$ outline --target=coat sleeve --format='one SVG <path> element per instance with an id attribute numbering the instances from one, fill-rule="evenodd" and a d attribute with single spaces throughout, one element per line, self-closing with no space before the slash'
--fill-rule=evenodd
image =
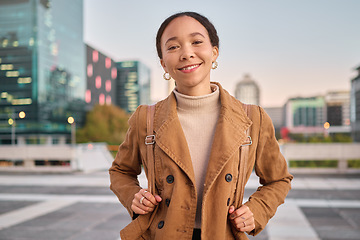
<path id="1" fill-rule="evenodd" d="M 278 206 L 283 203 L 291 187 L 291 181 L 293 177 L 288 171 L 286 162 L 281 152 L 277 141 L 275 137 L 274 127 L 270 118 L 263 109 L 259 107 L 260 113 L 259 121 L 260 125 L 259 132 L 254 134 L 259 134 L 255 158 L 255 171 L 259 178 L 261 186 L 260 186 L 255 193 L 250 196 L 249 200 L 246 204 L 250 209 L 254 215 L 255 223 L 255 229 L 248 234 L 252 235 L 256 235 L 262 230 L 263 230 L 270 218 L 274 216 Z"/>
<path id="2" fill-rule="evenodd" d="M 127 209 L 131 217 L 134 218 L 135 217 L 131 207 L 134 196 L 141 188 L 139 184 L 137 176 L 141 173 L 141 157 L 139 143 L 139 117 L 142 106 L 139 106 L 138 108 L 129 119 L 129 127 L 124 141 L 119 147 L 118 151 L 110 169 L 109 168 L 110 180 L 110 188 L 115 194 L 124 207 Z"/>

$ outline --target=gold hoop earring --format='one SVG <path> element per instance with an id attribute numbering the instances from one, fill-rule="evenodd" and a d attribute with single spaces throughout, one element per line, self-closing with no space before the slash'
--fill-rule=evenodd
<path id="1" fill-rule="evenodd" d="M 216 61 L 212 63 L 212 69 L 216 69 L 218 66 L 218 62 Z"/>
<path id="2" fill-rule="evenodd" d="M 168 81 L 172 78 L 171 77 L 169 73 L 165 72 L 163 76 L 164 79 Z M 166 75 L 167 73 L 168 75 L 169 76 Z"/>

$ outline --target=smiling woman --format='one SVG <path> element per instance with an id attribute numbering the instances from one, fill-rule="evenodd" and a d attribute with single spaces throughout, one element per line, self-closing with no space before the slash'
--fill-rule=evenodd
<path id="1" fill-rule="evenodd" d="M 205 27 L 199 22 L 193 18 L 188 16 L 182 16 L 172 20 L 164 31 L 160 41 L 162 55 L 161 64 L 164 70 L 169 73 L 171 77 L 175 79 L 177 90 L 180 93 L 191 96 L 199 96 L 211 93 L 210 82 L 210 71 L 219 54 L 218 46 L 212 46 L 210 38 Z"/>
<path id="2" fill-rule="evenodd" d="M 139 106 L 128 122 L 130 126 L 125 140 L 120 146 L 110 171 L 111 188 L 134 220 L 120 232 L 122 239 L 226 239 L 248 239 L 245 233 L 256 235 L 263 229 L 278 207 L 284 200 L 289 190 L 292 177 L 288 172 L 286 162 L 280 151 L 275 137 L 272 123 L 269 117 L 261 107 L 242 104 L 223 89 L 219 83 L 210 82 L 211 69 L 216 69 L 219 52 L 219 41 L 215 27 L 206 17 L 194 12 L 183 12 L 171 16 L 163 22 L 158 31 L 156 45 L 161 64 L 165 72 L 164 77 L 170 76 L 176 81 L 176 87 L 166 99 L 157 103 L 152 116 L 148 106 Z M 254 167 L 262 185 L 243 205 L 244 187 Z M 143 189 L 139 186 L 137 177 L 141 172 L 141 163 L 150 182 L 155 184 L 155 190 Z M 150 160 L 147 146 L 143 139 L 153 138 L 154 162 Z M 155 166 L 155 177 L 151 178 L 153 172 L 149 169 L 151 165 Z"/>

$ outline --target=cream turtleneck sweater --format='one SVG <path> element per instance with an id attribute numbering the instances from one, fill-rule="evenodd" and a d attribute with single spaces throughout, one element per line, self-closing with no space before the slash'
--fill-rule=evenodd
<path id="1" fill-rule="evenodd" d="M 205 178 L 213 140 L 217 121 L 220 113 L 221 106 L 218 86 L 214 84 L 210 84 L 213 92 L 207 95 L 199 96 L 190 96 L 179 93 L 175 88 L 174 92 L 177 102 L 177 113 L 184 133 L 187 141 L 190 154 L 193 165 L 195 177 L 197 196 L 197 206 L 195 228 L 201 228 L 201 217 L 202 201 Z"/>

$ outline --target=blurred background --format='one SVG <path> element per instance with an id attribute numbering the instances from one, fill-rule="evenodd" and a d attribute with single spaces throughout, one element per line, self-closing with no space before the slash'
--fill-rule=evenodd
<path id="1" fill-rule="evenodd" d="M 117 1 L 113 0 L 101 1 L 88 0 L 80 1 L 39 1 L 35 0 L 21 1 L 1 0 L 0 22 L 0 146 L 11 146 L 42 145 L 51 146 L 92 142 L 106 142 L 111 150 L 116 151 L 125 134 L 129 115 L 141 104 L 150 104 L 165 98 L 174 87 L 174 81 L 165 81 L 162 77 L 163 72 L 156 53 L 155 40 L 157 29 L 165 18 L 179 11 L 197 11 L 208 17 L 217 28 L 220 39 L 219 67 L 212 74 L 212 80 L 220 82 L 230 93 L 243 102 L 262 106 L 271 117 L 280 143 L 309 142 L 360 142 L 360 44 L 360 23 L 357 11 L 360 3 L 356 0 L 343 2 L 335 0 L 301 1 L 233 1 L 221 6 L 215 1 L 200 2 L 183 1 L 180 6 L 165 1 L 147 2 Z M 62 165 L 69 166 L 71 162 L 43 157 L 32 162 L 23 160 L 24 156 L 16 156 L 9 154 L 12 159 L 0 158 L 0 166 Z M 360 168 L 359 157 L 348 159 L 348 165 Z M 304 164 L 316 165 L 320 163 L 296 161 L 290 167 Z M 321 161 L 327 166 L 336 166 L 336 161 Z"/>
<path id="2" fill-rule="evenodd" d="M 272 119 L 281 150 L 288 162 L 291 171 L 306 182 L 303 174 L 320 179 L 350 179 L 353 186 L 346 195 L 357 201 L 352 212 L 359 212 L 360 129 L 360 2 L 356 0 L 315 0 L 290 1 L 282 0 L 230 1 L 225 3 L 217 1 L 188 1 L 174 2 L 161 0 L 157 1 L 85 0 L 0 0 L 0 187 L 0 203 L 4 213 L 10 213 L 16 209 L 27 206 L 6 195 L 23 186 L 34 175 L 40 178 L 33 183 L 44 187 L 44 179 L 50 176 L 68 176 L 75 184 L 67 187 L 78 187 L 78 176 L 95 176 L 102 180 L 101 190 L 108 184 L 106 169 L 110 166 L 119 145 L 123 140 L 128 127 L 127 120 L 140 104 L 150 104 L 167 97 L 174 87 L 174 81 L 166 81 L 162 78 L 163 72 L 156 52 L 155 39 L 157 30 L 165 18 L 180 11 L 196 11 L 208 17 L 216 27 L 220 38 L 220 48 L 219 67 L 212 72 L 211 80 L 220 82 L 225 89 L 242 102 L 262 106 Z M 348 218 L 351 227 L 346 229 L 360 237 L 359 224 L 355 224 L 360 218 L 359 213 Z M 18 224 L 1 225 L 1 219 L 6 217 L 0 215 L 0 239 L 16 239 L 3 232 Z M 302 239 L 330 239 L 323 236 L 320 230 L 315 229 L 313 238 L 309 235 Z M 330 199 L 343 199 L 337 193 L 324 195 Z M 91 239 L 87 236 L 75 237 L 68 239 Z M 14 179 L 22 176 L 22 181 L 14 184 Z M 300 189 L 306 189 L 306 183 L 299 183 Z M 268 234 L 262 239 L 277 239 Z M 18 194 L 26 194 L 28 190 L 20 190 Z M 28 198 L 27 204 L 38 199 Z M 360 239 L 356 238 L 343 238 L 339 237 L 333 239 Z M 124 221 L 122 217 L 117 216 L 117 220 Z M 52 184 L 57 185 L 57 179 Z"/>

